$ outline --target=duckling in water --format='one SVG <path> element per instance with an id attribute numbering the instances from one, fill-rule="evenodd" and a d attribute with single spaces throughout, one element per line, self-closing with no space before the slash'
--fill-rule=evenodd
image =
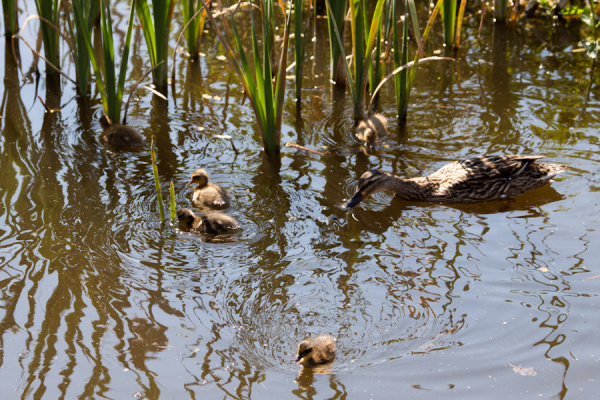
<path id="1" fill-rule="evenodd" d="M 108 145 L 115 149 L 128 149 L 145 146 L 144 140 L 138 131 L 131 127 L 119 124 L 113 124 L 111 120 L 105 114 L 98 120 L 103 129 L 102 138 Z"/>
<path id="2" fill-rule="evenodd" d="M 398 197 L 407 201 L 462 202 L 472 202 L 498 200 L 517 196 L 546 184 L 557 174 L 567 170 L 568 166 L 557 164 L 543 164 L 535 162 L 545 156 L 504 155 L 506 156 L 486 157 L 482 156 L 460 161 L 456 161 L 446 165 L 434 173 L 426 177 L 419 177 L 407 179 L 401 178 L 379 170 L 372 170 L 365 173 L 360 178 L 356 192 L 344 207 L 350 208 L 356 205 L 369 195 L 383 190 L 392 192 Z"/>
<path id="3" fill-rule="evenodd" d="M 177 211 L 177 215 L 180 229 L 187 231 L 191 231 L 203 234 L 212 234 L 216 235 L 222 233 L 235 231 L 239 229 L 239 225 L 235 219 L 228 215 L 215 212 L 216 213 L 205 214 L 197 217 L 190 209 L 184 208 Z"/>
<path id="4" fill-rule="evenodd" d="M 371 146 L 375 143 L 378 138 L 386 136 L 388 133 L 387 129 L 388 127 L 388 122 L 386 118 L 381 114 L 374 114 L 365 120 L 361 120 L 358 125 L 355 131 L 355 135 L 360 141 L 364 142 L 366 146 Z"/>
<path id="5" fill-rule="evenodd" d="M 299 363 L 305 367 L 314 367 L 332 362 L 335 358 L 336 347 L 335 344 L 335 338 L 330 335 L 320 335 L 313 338 L 309 338 L 302 341 L 298 346 L 297 355 L 295 362 Z"/>
<path id="6" fill-rule="evenodd" d="M 206 207 L 210 208 L 223 209 L 230 206 L 230 198 L 226 190 L 222 188 L 218 185 L 213 183 L 209 183 L 209 176 L 205 169 L 198 169 L 192 173 L 190 182 L 187 185 L 197 184 L 197 186 L 194 190 L 192 197 L 193 205 L 199 208 L 204 208 Z"/>

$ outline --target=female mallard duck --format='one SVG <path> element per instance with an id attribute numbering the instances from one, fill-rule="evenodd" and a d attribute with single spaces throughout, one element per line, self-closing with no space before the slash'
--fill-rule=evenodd
<path id="1" fill-rule="evenodd" d="M 196 216 L 190 209 L 184 208 L 177 211 L 177 215 L 180 228 L 185 231 L 191 231 L 203 234 L 217 234 L 239 230 L 239 225 L 235 219 L 229 215 L 218 213 L 218 212 Z"/>
<path id="2" fill-rule="evenodd" d="M 297 356 L 295 361 L 306 367 L 313 367 L 332 362 L 335 358 L 336 347 L 335 344 L 335 338 L 330 335 L 320 335 L 313 338 L 309 338 L 304 340 L 298 345 Z"/>
<path id="3" fill-rule="evenodd" d="M 359 180 L 358 186 L 355 194 L 346 205 L 346 209 L 356 205 L 369 195 L 383 190 L 393 192 L 398 197 L 407 201 L 468 202 L 488 201 L 514 197 L 546 184 L 557 174 L 566 170 L 568 166 L 556 164 L 542 164 L 535 161 L 545 156 L 506 155 L 493 157 L 477 157 L 461 161 L 456 161 L 446 165 L 434 173 L 426 177 L 419 177 L 407 179 L 394 176 L 383 171 L 373 170 L 364 173 Z"/>
<path id="4" fill-rule="evenodd" d="M 209 183 L 209 176 L 205 169 L 198 169 L 192 173 L 191 179 L 188 185 L 197 184 L 197 186 L 194 190 L 192 197 L 192 201 L 195 207 L 202 208 L 208 207 L 209 208 L 223 209 L 230 206 L 230 199 L 227 191 L 218 185 L 213 183 Z"/>
<path id="5" fill-rule="evenodd" d="M 138 131 L 131 127 L 119 124 L 113 124 L 111 120 L 105 114 L 98 120 L 103 129 L 102 138 L 110 147 L 117 149 L 127 149 L 144 146 L 144 140 Z"/>
<path id="6" fill-rule="evenodd" d="M 387 135 L 387 131 L 388 123 L 387 119 L 381 114 L 375 114 L 365 120 L 361 120 L 358 125 L 355 131 L 355 134 L 359 141 L 365 142 L 365 145 L 372 146 L 376 141 L 379 138 Z"/>

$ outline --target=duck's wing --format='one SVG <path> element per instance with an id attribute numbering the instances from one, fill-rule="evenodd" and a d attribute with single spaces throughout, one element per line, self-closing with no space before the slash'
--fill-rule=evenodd
<path id="1" fill-rule="evenodd" d="M 543 156 L 504 155 L 504 156 L 487 157 L 481 156 L 455 162 L 448 164 L 437 171 L 428 178 L 432 179 L 445 181 L 449 183 L 458 183 L 466 181 L 486 181 L 500 179 L 507 179 L 515 177 L 521 174 L 526 168 L 537 160 L 543 158 Z"/>
<path id="2" fill-rule="evenodd" d="M 527 175 L 532 173 L 528 167 L 543 156 L 504 155 L 506 156 L 486 157 L 482 156 L 451 163 L 445 166 L 427 178 L 431 182 L 436 184 L 437 190 L 433 193 L 437 197 L 453 201 L 479 201 L 505 197 L 513 194 L 515 184 L 525 187 L 525 183 L 530 180 Z"/>

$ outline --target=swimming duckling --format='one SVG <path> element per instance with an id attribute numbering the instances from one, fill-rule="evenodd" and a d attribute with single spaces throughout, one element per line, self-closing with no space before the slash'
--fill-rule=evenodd
<path id="1" fill-rule="evenodd" d="M 144 140 L 138 131 L 132 127 L 120 124 L 113 124 L 109 117 L 104 115 L 98 120 L 103 129 L 102 138 L 108 145 L 116 149 L 128 149 L 145 146 Z"/>
<path id="2" fill-rule="evenodd" d="M 375 143 L 378 138 L 386 136 L 388 133 L 387 129 L 388 127 L 388 122 L 386 118 L 381 114 L 374 114 L 365 120 L 361 120 L 358 125 L 355 131 L 355 134 L 359 141 L 365 142 L 365 146 L 371 146 Z"/>
<path id="3" fill-rule="evenodd" d="M 306 367 L 314 367 L 332 362 L 335 358 L 336 347 L 335 344 L 335 338 L 330 335 L 320 335 L 313 338 L 309 338 L 304 340 L 299 344 L 297 352 L 297 357 L 295 361 Z"/>
<path id="4" fill-rule="evenodd" d="M 196 207 L 201 208 L 207 207 L 210 208 L 223 209 L 230 206 L 230 198 L 226 190 L 220 187 L 219 185 L 209 182 L 209 176 L 205 169 L 198 169 L 192 173 L 190 182 L 187 185 L 197 184 L 197 186 L 194 190 L 192 197 L 192 201 Z"/>
<path id="5" fill-rule="evenodd" d="M 197 217 L 190 209 L 184 208 L 177 211 L 177 215 L 179 222 L 179 226 L 181 230 L 205 234 L 217 234 L 236 231 L 239 227 L 239 225 L 235 219 L 228 215 L 215 212 L 216 213 L 205 214 Z"/>
<path id="6" fill-rule="evenodd" d="M 557 174 L 567 170 L 568 166 L 557 164 L 542 164 L 535 161 L 545 156 L 506 155 L 491 157 L 482 156 L 460 161 L 456 161 L 448 164 L 429 176 L 405 179 L 374 169 L 363 174 L 359 180 L 356 192 L 344 207 L 350 208 L 356 205 L 369 195 L 381 191 L 391 191 L 399 198 L 408 201 L 461 202 L 472 202 L 498 200 L 517 196 L 546 184 Z"/>

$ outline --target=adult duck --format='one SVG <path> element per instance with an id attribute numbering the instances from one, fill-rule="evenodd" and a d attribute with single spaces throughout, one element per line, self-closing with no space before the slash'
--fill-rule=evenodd
<path id="1" fill-rule="evenodd" d="M 354 207 L 362 201 L 367 196 L 380 191 L 388 191 L 393 193 L 401 199 L 408 201 L 453 202 L 479 202 L 511 198 L 547 184 L 556 175 L 566 170 L 568 166 L 557 164 L 544 164 L 536 162 L 543 156 L 506 155 L 491 157 L 482 156 L 449 163 L 429 176 L 412 178 L 401 178 L 379 170 L 372 170 L 365 173 L 360 178 L 356 192 L 346 205 L 346 208 Z"/>

